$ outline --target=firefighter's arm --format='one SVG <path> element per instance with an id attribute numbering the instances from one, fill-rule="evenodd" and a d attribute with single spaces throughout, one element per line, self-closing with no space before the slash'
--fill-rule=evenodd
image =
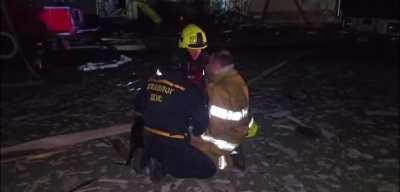
<path id="1" fill-rule="evenodd" d="M 192 133 L 194 136 L 198 136 L 205 132 L 208 126 L 209 117 L 208 116 L 208 109 L 207 105 L 208 101 L 207 97 L 201 90 L 194 86 L 190 89 L 190 95 L 189 97 L 191 102 L 190 111 L 190 115 L 192 119 L 192 123 L 193 127 Z"/>

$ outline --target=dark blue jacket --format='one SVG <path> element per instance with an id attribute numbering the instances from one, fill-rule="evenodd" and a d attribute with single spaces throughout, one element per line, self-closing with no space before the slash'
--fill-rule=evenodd
<path id="1" fill-rule="evenodd" d="M 159 77 L 150 78 L 138 96 L 136 102 L 136 109 L 143 113 L 145 126 L 174 134 L 184 134 L 189 132 L 189 125 L 193 126 L 192 134 L 198 136 L 202 134 L 208 126 L 208 117 L 207 98 L 202 91 L 188 80 L 184 73 L 175 72 L 164 74 Z M 146 150 L 152 158 L 159 160 L 161 162 L 166 173 L 178 178 L 207 178 L 212 176 L 216 173 L 216 168 L 213 162 L 207 156 L 187 142 L 189 140 L 174 139 L 160 136 L 144 131 L 144 145 Z"/>
<path id="2" fill-rule="evenodd" d="M 208 126 L 208 119 L 207 96 L 186 78 L 184 73 L 178 72 L 176 71 L 167 73 L 160 76 L 156 76 L 148 80 L 136 99 L 136 110 L 143 113 L 144 122 L 146 126 L 168 132 L 172 134 L 183 134 L 188 133 L 188 128 L 190 124 L 193 126 L 193 135 L 197 136 L 202 134 Z"/>

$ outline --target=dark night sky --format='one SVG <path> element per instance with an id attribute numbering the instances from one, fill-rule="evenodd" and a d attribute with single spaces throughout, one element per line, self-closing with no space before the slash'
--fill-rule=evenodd
<path id="1" fill-rule="evenodd" d="M 399 7 L 400 5 L 400 0 L 342 0 L 342 8 L 344 16 L 357 17 L 376 17 L 381 18 L 400 19 L 400 11 Z"/>

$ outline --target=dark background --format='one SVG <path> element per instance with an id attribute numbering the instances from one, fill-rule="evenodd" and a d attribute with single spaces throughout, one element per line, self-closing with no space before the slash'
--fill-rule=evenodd
<path id="1" fill-rule="evenodd" d="M 398 0 L 343 0 L 342 3 L 342 10 L 344 14 L 344 16 L 349 17 L 372 17 L 390 19 L 398 19 L 400 18 L 400 14 L 399 9 L 400 1 Z"/>

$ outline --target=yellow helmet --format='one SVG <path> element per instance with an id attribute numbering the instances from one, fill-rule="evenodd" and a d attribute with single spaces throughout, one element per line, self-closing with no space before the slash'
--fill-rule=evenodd
<path id="1" fill-rule="evenodd" d="M 207 47 L 207 38 L 205 33 L 201 28 L 194 24 L 187 24 L 182 31 L 179 41 L 179 47 L 182 48 L 199 49 L 203 49 Z"/>

